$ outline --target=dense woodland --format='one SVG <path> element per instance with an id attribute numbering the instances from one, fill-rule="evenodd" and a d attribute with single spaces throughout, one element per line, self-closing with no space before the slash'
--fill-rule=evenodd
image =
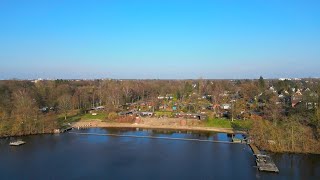
<path id="1" fill-rule="evenodd" d="M 134 109 L 138 111 L 145 111 L 199 113 L 206 114 L 209 119 L 222 118 L 228 120 L 240 121 L 245 119 L 254 121 L 249 132 L 256 144 L 265 149 L 276 151 L 309 152 L 320 153 L 319 141 L 320 135 L 320 79 L 298 79 L 266 80 L 261 77 L 256 80 L 207 80 L 203 79 L 193 80 L 42 80 L 38 81 L 16 80 L 10 80 L 0 81 L 0 136 L 23 135 L 28 134 L 47 133 L 62 126 L 61 120 L 66 120 L 75 112 L 79 114 L 87 113 L 88 111 L 97 107 L 103 107 L 103 111 L 108 114 L 113 114 Z"/>

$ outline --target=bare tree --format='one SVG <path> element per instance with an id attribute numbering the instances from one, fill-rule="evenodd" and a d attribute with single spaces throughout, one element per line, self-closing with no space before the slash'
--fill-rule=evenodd
<path id="1" fill-rule="evenodd" d="M 58 100 L 59 104 L 59 109 L 64 113 L 65 121 L 67 118 L 68 112 L 71 108 L 72 104 L 71 99 L 72 99 L 71 95 L 67 94 L 63 94 L 65 95 L 60 96 Z"/>
<path id="2" fill-rule="evenodd" d="M 13 98 L 14 108 L 13 113 L 16 121 L 14 130 L 18 131 L 14 133 L 16 134 L 21 133 L 21 131 L 25 133 L 31 134 L 33 131 L 35 124 L 37 120 L 37 106 L 35 101 L 25 89 L 20 89 L 13 93 Z"/>

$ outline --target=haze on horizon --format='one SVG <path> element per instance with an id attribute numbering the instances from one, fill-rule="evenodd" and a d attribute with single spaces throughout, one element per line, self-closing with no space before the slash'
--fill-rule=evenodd
<path id="1" fill-rule="evenodd" d="M 3 0 L 0 4 L 0 79 L 6 79 L 17 78 L 21 79 L 46 78 L 105 78 L 140 79 L 188 79 L 201 77 L 211 79 L 257 78 L 261 75 L 268 78 L 287 77 L 320 77 L 320 10 L 320 1 L 279 1 L 275 0 L 265 1 L 255 1 L 251 0 L 239 1 L 169 1 L 165 0 L 157 1 L 131 1 L 127 0 L 107 1 L 53 1 L 33 0 L 29 1 Z"/>

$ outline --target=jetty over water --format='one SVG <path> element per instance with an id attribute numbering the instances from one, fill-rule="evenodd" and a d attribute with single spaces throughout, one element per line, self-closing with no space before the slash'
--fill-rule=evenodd
<path id="1" fill-rule="evenodd" d="M 275 164 L 272 160 L 270 156 L 262 154 L 259 150 L 254 144 L 250 143 L 249 145 L 253 152 L 256 158 L 256 164 L 259 171 L 274 172 L 279 172 L 279 170 Z"/>

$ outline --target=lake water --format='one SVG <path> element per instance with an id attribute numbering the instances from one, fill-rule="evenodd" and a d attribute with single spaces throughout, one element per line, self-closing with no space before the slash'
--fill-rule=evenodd
<path id="1" fill-rule="evenodd" d="M 27 142 L 25 145 L 18 147 L 11 147 L 8 145 L 9 141 L 4 139 L 0 140 L 0 179 L 153 179 L 159 179 L 163 180 L 174 179 L 237 179 L 241 180 L 260 179 L 320 179 L 320 155 L 314 155 L 282 154 L 271 154 L 272 157 L 279 169 L 280 173 L 273 173 L 259 172 L 255 167 L 255 159 L 249 147 L 244 144 L 234 144 L 158 139 L 101 136 L 64 133 L 57 135 L 38 135 L 25 137 L 21 138 Z M 231 141 L 231 137 L 224 133 L 196 133 L 173 131 L 159 131 L 128 129 L 115 129 L 93 128 L 82 130 L 74 130 L 72 132 L 131 135 L 183 138 L 206 139 L 224 141 Z M 236 137 L 242 137 L 238 133 Z"/>

